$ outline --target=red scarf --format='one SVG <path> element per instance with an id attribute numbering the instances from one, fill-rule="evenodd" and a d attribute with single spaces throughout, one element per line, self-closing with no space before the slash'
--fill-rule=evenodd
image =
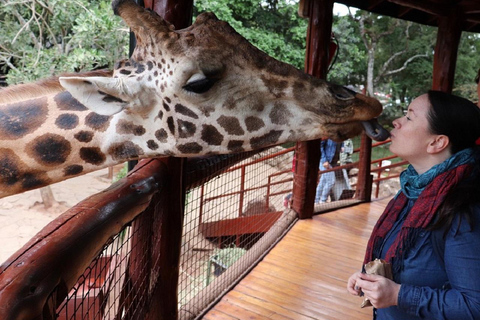
<path id="1" fill-rule="evenodd" d="M 431 183 L 426 186 L 412 207 L 405 220 L 398 235 L 389 249 L 386 254 L 385 260 L 392 264 L 394 274 L 402 267 L 404 255 L 413 245 L 416 237 L 419 231 L 428 227 L 434 218 L 438 209 L 445 199 L 449 191 L 467 176 L 471 172 L 472 164 L 464 164 L 438 175 Z M 395 198 L 390 201 L 385 210 L 375 225 L 368 243 L 363 265 L 380 256 L 374 256 L 374 252 L 380 255 L 379 250 L 387 234 L 393 227 L 400 213 L 407 203 L 409 199 L 401 191 Z"/>

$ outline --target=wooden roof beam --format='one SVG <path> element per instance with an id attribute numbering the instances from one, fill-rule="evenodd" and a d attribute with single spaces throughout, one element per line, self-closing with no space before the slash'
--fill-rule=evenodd
<path id="1" fill-rule="evenodd" d="M 442 6 L 438 3 L 426 0 L 421 2 L 417 0 L 387 0 L 390 2 L 398 5 L 415 9 L 434 15 L 441 16 L 447 16 L 451 10 L 445 6 Z"/>

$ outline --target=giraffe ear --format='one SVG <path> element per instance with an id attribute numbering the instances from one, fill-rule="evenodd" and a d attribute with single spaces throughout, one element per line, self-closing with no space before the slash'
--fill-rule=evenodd
<path id="1" fill-rule="evenodd" d="M 125 79 L 104 77 L 60 77 L 59 80 L 61 85 L 70 92 L 72 96 L 89 109 L 101 115 L 113 115 L 120 112 L 124 109 L 128 107 L 135 94 L 135 91 L 138 86 L 136 83 L 130 84 L 125 83 Z"/>

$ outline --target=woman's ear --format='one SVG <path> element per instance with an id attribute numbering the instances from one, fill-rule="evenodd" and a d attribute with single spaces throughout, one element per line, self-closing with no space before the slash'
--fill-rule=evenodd
<path id="1" fill-rule="evenodd" d="M 450 145 L 449 141 L 449 137 L 445 135 L 436 135 L 430 142 L 427 147 L 427 152 L 431 154 L 435 154 L 443 152 L 444 150 L 448 150 L 448 149 Z"/>

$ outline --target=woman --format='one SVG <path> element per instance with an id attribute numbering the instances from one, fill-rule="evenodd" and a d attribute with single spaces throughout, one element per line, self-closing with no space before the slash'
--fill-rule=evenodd
<path id="1" fill-rule="evenodd" d="M 357 272 L 349 278 L 347 288 L 351 294 L 368 298 L 374 307 L 374 318 L 379 320 L 390 319 L 480 319 L 480 148 L 476 145 L 480 136 L 480 109 L 468 100 L 441 92 L 432 91 L 413 100 L 405 116 L 394 121 L 394 128 L 391 133 L 391 151 L 409 162 L 410 166 L 401 174 L 401 190 L 389 204 L 375 226 L 368 244 L 364 264 L 381 257 L 392 265 L 393 281 L 381 276 Z"/>

